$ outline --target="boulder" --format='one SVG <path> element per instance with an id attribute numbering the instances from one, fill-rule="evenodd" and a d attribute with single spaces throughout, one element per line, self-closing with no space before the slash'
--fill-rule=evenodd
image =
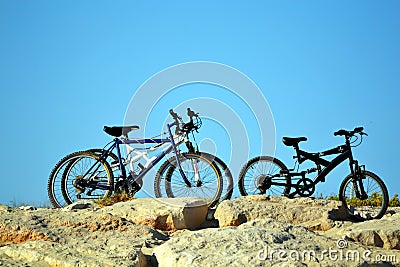
<path id="1" fill-rule="evenodd" d="M 360 245 L 350 241 L 333 239 L 319 235 L 300 226 L 296 226 L 272 219 L 257 219 L 242 224 L 237 227 L 228 226 L 223 228 L 204 229 L 172 237 L 164 243 L 154 248 L 153 252 L 159 266 L 269 266 L 353 266 L 381 262 L 376 256 L 387 252 L 380 250 L 373 250 L 368 247 Z M 396 257 L 400 257 L 400 251 L 389 252 Z"/>
<path id="2" fill-rule="evenodd" d="M 137 224 L 147 225 L 153 228 L 165 231 L 174 231 L 178 229 L 184 229 L 195 228 L 201 225 L 206 219 L 208 211 L 207 203 L 203 200 L 199 198 L 169 198 L 161 199 L 140 198 L 129 201 L 118 203 L 100 210 L 103 213 L 107 213 L 128 219 Z"/>
<path id="3" fill-rule="evenodd" d="M 336 228 L 330 230 L 322 234 L 336 238 L 344 237 L 350 240 L 356 241 L 362 244 L 369 246 L 381 247 L 385 249 L 395 249 L 400 250 L 400 214 L 398 212 L 392 216 L 386 216 L 379 220 L 373 220 L 357 223 L 350 224 L 344 227 Z"/>
<path id="4" fill-rule="evenodd" d="M 299 198 L 290 199 L 285 197 L 273 196 L 253 195 L 224 201 L 218 206 L 214 215 L 219 222 L 220 227 L 231 226 L 237 226 L 243 223 L 260 218 L 273 218 L 283 222 L 294 224 L 302 224 L 311 230 L 327 230 L 333 228 L 335 225 L 334 221 L 348 219 L 348 215 L 340 201 L 332 201 L 323 199 Z"/>
<path id="5" fill-rule="evenodd" d="M 51 209 L 25 210 L 16 208 L 0 214 L 0 266 L 129 266 L 138 264 L 138 257 L 140 249 L 147 240 L 161 243 L 169 238 L 163 233 L 144 225 L 139 225 L 127 219 L 98 211 L 88 209 L 71 211 Z"/>

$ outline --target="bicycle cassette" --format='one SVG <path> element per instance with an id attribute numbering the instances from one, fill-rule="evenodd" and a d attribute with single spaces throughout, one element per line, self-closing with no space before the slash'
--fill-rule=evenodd
<path id="1" fill-rule="evenodd" d="M 296 190 L 299 195 L 303 197 L 307 197 L 311 196 L 314 192 L 315 190 L 315 186 L 314 181 L 308 178 L 302 178 L 297 182 L 296 186 Z"/>

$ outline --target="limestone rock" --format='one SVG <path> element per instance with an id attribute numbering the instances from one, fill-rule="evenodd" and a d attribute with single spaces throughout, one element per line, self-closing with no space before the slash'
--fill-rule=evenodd
<path id="1" fill-rule="evenodd" d="M 69 211 L 52 209 L 28 210 L 15 209 L 6 213 L 0 213 L 0 266 L 119 266 L 129 266 L 138 264 L 138 256 L 143 243 L 147 240 L 163 242 L 169 238 L 163 233 L 144 225 L 138 225 L 122 217 L 114 216 L 110 214 L 86 209 L 82 210 Z"/>
<path id="2" fill-rule="evenodd" d="M 220 227 L 231 226 L 236 226 L 246 222 L 260 218 L 274 218 L 281 221 L 293 224 L 302 224 L 311 230 L 327 230 L 334 227 L 334 220 L 340 220 L 347 219 L 348 216 L 340 201 L 331 201 L 322 199 L 300 198 L 289 199 L 285 197 L 271 196 L 254 195 L 252 196 L 240 197 L 236 199 L 224 201 L 218 206 L 214 216 L 219 222 Z"/>
<path id="3" fill-rule="evenodd" d="M 0 204 L 0 213 L 6 213 L 12 211 L 12 208 L 6 205 Z"/>
<path id="4" fill-rule="evenodd" d="M 305 198 L 291 199 L 275 197 L 252 196 L 222 202 L 215 214 L 223 227 L 219 228 L 216 220 L 204 222 L 207 214 L 207 208 L 205 202 L 199 199 L 172 199 L 161 202 L 151 199 L 137 199 L 102 208 L 94 204 L 79 202 L 64 209 L 30 209 L 11 208 L 0 204 L 0 266 L 144 266 L 317 266 L 392 266 L 400 262 L 399 231 L 400 209 L 390 209 L 386 216 L 380 220 L 355 223 L 340 220 L 344 217 L 340 202 Z"/>
<path id="5" fill-rule="evenodd" d="M 398 213 L 392 216 L 386 216 L 379 220 L 375 220 L 367 221 L 359 223 L 355 223 L 345 227 L 341 227 L 340 229 L 333 229 L 324 234 L 336 238 L 342 237 L 346 237 L 347 239 L 359 242 L 362 244 L 370 246 L 381 247 L 385 249 L 395 249 L 400 250 L 400 214 Z"/>
<path id="6" fill-rule="evenodd" d="M 208 210 L 207 203 L 203 200 L 199 198 L 180 198 L 160 199 L 140 198 L 125 202 L 117 203 L 112 206 L 101 209 L 101 212 L 111 214 L 115 216 L 120 216 L 132 221 L 137 224 L 141 224 L 150 226 L 156 229 L 167 231 L 172 230 L 194 228 L 202 224 L 206 219 Z"/>
<path id="7" fill-rule="evenodd" d="M 322 236 L 312 232 L 303 227 L 277 221 L 273 219 L 257 219 L 234 227 L 228 227 L 199 230 L 172 238 L 153 250 L 159 266 L 355 266 L 365 263 L 373 263 L 376 259 L 375 254 L 384 253 L 380 250 L 375 250 L 349 241 L 341 240 L 346 243 L 339 246 L 337 240 Z M 394 251 L 393 255 L 400 258 L 400 251 Z"/>
<path id="8" fill-rule="evenodd" d="M 67 211 L 69 211 L 85 209 L 92 209 L 99 206 L 94 202 L 90 200 L 78 200 L 78 201 L 66 206 L 60 210 Z"/>

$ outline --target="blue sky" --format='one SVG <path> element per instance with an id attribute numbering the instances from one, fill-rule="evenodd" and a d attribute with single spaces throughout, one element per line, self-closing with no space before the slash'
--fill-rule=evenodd
<path id="1" fill-rule="evenodd" d="M 0 86 L 2 94 L 0 99 L 2 152 L 1 161 L 3 186 L 0 190 L 0 203 L 9 204 L 13 202 L 44 203 L 47 199 L 46 185 L 49 173 L 56 162 L 66 154 L 78 150 L 102 146 L 110 139 L 102 131 L 102 126 L 122 124 L 127 106 L 134 93 L 149 77 L 170 66 L 191 61 L 213 61 L 232 66 L 252 79 L 262 91 L 272 110 L 276 127 L 276 156 L 292 167 L 292 150 L 281 143 L 281 136 L 307 136 L 309 141 L 302 144 L 302 148 L 313 151 L 323 150 L 342 143 L 342 139 L 333 136 L 333 132 L 341 128 L 350 129 L 361 125 L 369 135 L 361 146 L 355 149 L 356 158 L 384 179 L 388 186 L 390 195 L 400 192 L 397 169 L 399 124 L 400 52 L 400 1 L 394 1 L 204 1 L 197 3 L 178 1 L 16 1 L 0 0 Z M 326 194 L 337 193 L 340 181 L 349 173 L 345 166 L 328 176 L 327 182 L 318 186 L 317 191 Z M 231 166 L 236 177 L 241 166 Z M 152 186 L 152 177 L 147 177 L 146 182 Z M 223 92 L 210 97 L 224 97 Z M 165 120 L 169 106 L 165 105 Z"/>

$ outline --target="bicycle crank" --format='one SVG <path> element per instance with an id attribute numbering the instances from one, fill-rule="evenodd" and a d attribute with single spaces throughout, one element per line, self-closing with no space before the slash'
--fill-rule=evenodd
<path id="1" fill-rule="evenodd" d="M 315 189 L 315 186 L 314 181 L 308 178 L 302 178 L 297 182 L 296 186 L 296 190 L 299 195 L 303 197 L 308 197 L 312 195 L 314 193 Z"/>

